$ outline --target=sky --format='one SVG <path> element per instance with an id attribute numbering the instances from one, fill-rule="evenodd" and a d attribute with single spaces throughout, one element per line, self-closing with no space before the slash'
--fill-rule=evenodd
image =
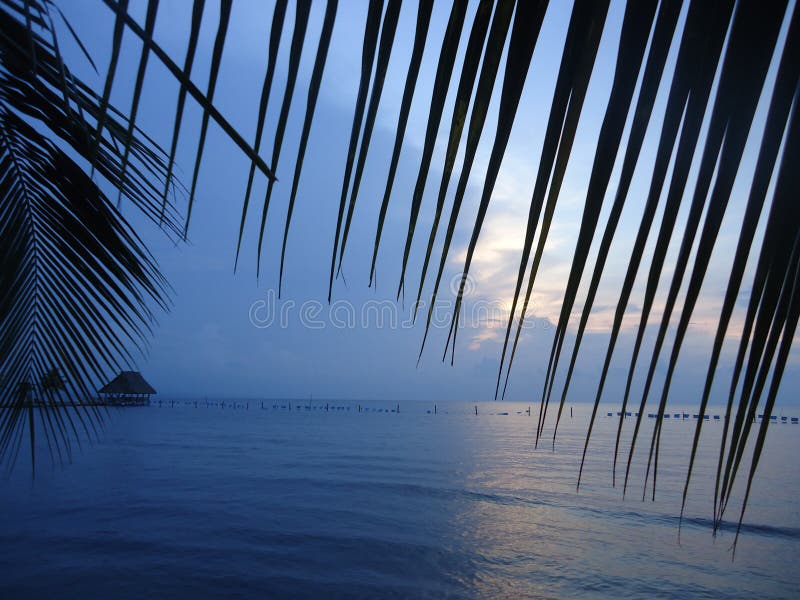
<path id="1" fill-rule="evenodd" d="M 404 3 L 342 270 L 334 285 L 333 304 L 327 304 L 328 273 L 345 162 L 358 84 L 367 1 L 341 1 L 288 239 L 282 298 L 277 298 L 280 249 L 307 92 L 326 3 L 314 3 L 280 161 L 266 228 L 260 276 L 256 277 L 256 247 L 265 179 L 257 175 L 253 192 L 255 210 L 249 210 L 237 272 L 233 267 L 249 162 L 213 123 L 209 129 L 188 241 L 176 244 L 127 205 L 122 208 L 151 248 L 174 291 L 171 311 L 160 314 L 146 353 L 136 365 L 160 393 L 169 397 L 318 398 L 453 400 L 492 400 L 504 334 L 524 237 L 525 224 L 571 7 L 570 1 L 551 1 L 538 41 L 513 130 L 477 248 L 453 367 L 442 359 L 449 322 L 437 318 L 420 362 L 416 363 L 425 327 L 410 318 L 443 164 L 457 77 L 452 80 L 433 158 L 410 262 L 405 303 L 395 301 L 411 197 L 419 166 L 440 41 L 450 11 L 446 3 L 436 3 L 379 253 L 376 287 L 368 288 L 372 244 L 389 164 L 416 19 L 415 2 Z M 576 239 L 596 144 L 612 81 L 625 3 L 613 0 L 562 190 L 506 396 L 511 401 L 538 401 Z M 568 402 L 593 401 L 615 307 L 644 203 L 668 90 L 662 81 L 652 119 L 578 361 Z M 686 342 L 669 399 L 678 404 L 692 403 L 702 390 L 709 354 L 755 160 L 768 97 L 765 92 Z M 251 142 L 254 137 L 273 3 L 260 0 L 235 1 L 215 99 L 219 111 Z M 101 2 L 59 2 L 100 69 L 95 74 L 62 26 L 61 36 L 70 67 L 87 82 L 101 86 L 110 53 L 113 17 Z M 442 283 L 442 316 L 447 316 L 466 252 L 496 125 L 498 97 L 495 93 L 468 186 Z M 163 147 L 169 147 L 178 86 L 158 60 L 150 58 L 138 124 Z M 640 269 L 612 366 L 604 401 L 620 402 L 647 273 Z M 190 1 L 160 2 L 154 39 L 181 65 L 189 33 Z M 289 4 L 260 154 L 269 157 L 286 80 L 294 5 Z M 123 39 L 122 56 L 111 99 L 120 109 L 128 110 L 141 46 L 129 32 Z M 199 107 L 188 101 L 177 159 L 181 181 L 190 183 L 201 117 Z M 216 2 L 207 2 L 192 80 L 205 90 L 218 15 Z M 714 387 L 713 401 L 724 401 L 737 342 L 733 335 L 727 341 Z M 793 404 L 800 384 L 800 360 L 794 351 L 784 378 L 780 402 Z M 642 356 L 649 357 L 668 287 L 665 283 L 659 288 Z M 569 353 L 589 281 L 584 275 L 564 349 Z M 667 259 L 666 276 L 676 258 L 688 206 L 683 207 Z M 599 238 L 619 176 L 619 155 L 595 238 Z M 462 141 L 445 207 L 449 211 L 463 156 Z M 461 60 L 476 2 L 469 5 L 456 71 Z M 734 331 L 741 323 L 747 298 L 744 294 L 734 316 Z M 131 12 L 143 23 L 146 3 L 131 2 Z M 633 390 L 641 390 L 645 367 L 639 366 Z M 656 231 L 652 231 L 643 262 L 651 255 Z M 677 50 L 674 43 L 666 71 L 671 74 Z M 699 160 L 697 156 L 687 188 L 691 190 Z M 655 385 L 663 379 L 665 364 L 659 364 Z M 433 272 L 429 274 L 423 298 L 431 292 Z M 594 240 L 589 265 L 596 255 L 599 239 Z M 771 90 L 775 64 L 764 89 Z M 438 234 L 434 255 L 443 244 Z"/>

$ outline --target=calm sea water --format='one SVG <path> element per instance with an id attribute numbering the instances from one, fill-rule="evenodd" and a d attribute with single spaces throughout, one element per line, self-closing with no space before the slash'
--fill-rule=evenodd
<path id="1" fill-rule="evenodd" d="M 536 416 L 528 417 L 523 404 L 478 404 L 440 404 L 434 416 L 432 403 L 404 402 L 400 414 L 389 412 L 395 404 L 364 403 L 372 411 L 357 413 L 356 402 L 333 402 L 350 410 L 307 410 L 281 401 L 240 403 L 238 408 L 164 402 L 159 406 L 114 412 L 100 442 L 82 451 L 68 467 L 39 470 L 34 482 L 22 461 L 0 488 L 0 596 L 5 597 L 79 598 L 208 597 L 533 597 L 551 598 L 601 596 L 620 598 L 663 597 L 797 597 L 800 582 L 799 425 L 773 425 L 734 561 L 730 554 L 731 530 L 713 539 L 709 525 L 714 450 L 697 470 L 679 545 L 677 517 L 693 422 L 665 421 L 656 500 L 642 502 L 643 460 L 636 460 L 626 500 L 611 484 L 611 458 L 616 420 L 600 417 L 579 493 L 575 490 L 577 472 L 590 406 L 575 405 L 574 418 L 564 417 L 554 453 L 549 444 L 533 449 Z M 709 449 L 717 445 L 722 424 L 710 421 L 702 443 Z"/>

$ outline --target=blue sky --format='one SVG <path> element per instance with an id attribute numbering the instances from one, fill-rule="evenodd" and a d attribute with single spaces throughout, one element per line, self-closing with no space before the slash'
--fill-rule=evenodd
<path id="1" fill-rule="evenodd" d="M 173 310 L 160 316 L 149 350 L 137 365 L 162 394 L 179 396 L 316 397 L 447 400 L 487 400 L 493 397 L 505 323 L 472 320 L 460 332 L 454 367 L 440 362 L 447 329 L 434 328 L 419 366 L 416 362 L 424 327 L 405 327 L 412 306 L 394 303 L 411 196 L 419 162 L 441 36 L 450 8 L 437 2 L 379 253 L 377 288 L 367 288 L 374 233 L 389 162 L 416 17 L 415 2 L 404 4 L 344 262 L 343 275 L 334 285 L 334 306 L 326 303 L 329 264 L 359 73 L 366 2 L 353 0 L 340 5 L 289 237 L 283 299 L 275 298 L 283 227 L 311 71 L 325 3 L 314 3 L 265 235 L 261 278 L 255 279 L 255 258 L 260 209 L 249 211 L 238 273 L 232 270 L 249 163 L 213 124 L 209 131 L 188 243 L 175 245 L 147 222 L 140 227 L 175 290 Z M 548 10 L 528 76 L 523 98 L 471 271 L 474 279 L 467 307 L 509 308 L 528 210 L 571 3 L 554 0 Z M 508 399 L 526 401 L 539 398 L 554 328 L 573 251 L 598 134 L 612 80 L 624 2 L 613 1 L 533 299 L 533 306 L 512 374 Z M 643 206 L 667 91 L 664 82 L 584 342 L 569 400 L 575 402 L 593 399 L 618 293 Z M 249 141 L 253 139 L 272 11 L 271 1 L 235 1 L 216 97 L 218 108 Z M 750 142 L 682 355 L 671 398 L 682 404 L 699 395 L 757 148 Z M 443 300 L 452 301 L 450 281 L 460 273 L 493 138 L 497 104 L 494 98 L 443 277 Z M 164 147 L 169 145 L 178 86 L 156 60 L 150 59 L 138 123 Z M 441 174 L 456 81 L 452 82 L 434 155 L 411 260 L 407 299 L 415 292 Z M 112 26 L 111 12 L 97 2 L 70 2 L 62 6 L 104 74 L 109 54 Z M 176 0 L 160 4 L 156 32 L 157 41 L 182 65 L 189 26 L 190 2 Z M 619 402 L 644 285 L 637 280 L 604 400 Z M 269 158 L 285 80 L 294 9 L 290 2 L 268 113 L 262 155 Z M 128 109 L 141 45 L 127 33 L 111 102 Z M 190 183 L 201 112 L 188 102 L 178 158 L 182 181 Z M 215 2 L 208 1 L 193 80 L 205 90 L 217 18 Z M 717 378 L 716 399 L 726 392 L 736 339 L 730 338 Z M 793 357 L 782 388 L 783 402 L 792 402 L 799 383 L 797 355 Z M 62 34 L 73 68 L 89 81 L 102 82 Z M 650 324 L 659 322 L 667 289 L 661 286 Z M 259 209 L 267 183 L 257 177 L 253 196 Z M 588 281 L 585 276 L 572 319 L 576 327 Z M 751 138 L 758 139 L 764 121 L 765 97 Z M 146 3 L 134 1 L 132 10 L 143 21 Z M 674 260 L 680 240 L 673 239 L 668 259 Z M 467 17 L 466 35 L 476 5 L 472 2 Z M 644 355 L 648 357 L 654 335 L 648 335 Z M 140 219 L 129 206 L 125 213 L 138 224 Z M 677 48 L 673 47 L 667 69 L 670 74 Z M 266 327 L 271 306 L 278 318 Z M 453 179 L 457 180 L 462 157 L 459 153 Z M 619 165 L 608 188 L 614 193 Z M 645 255 L 652 253 L 653 232 Z M 682 232 L 683 212 L 675 232 Z M 733 326 L 742 320 L 740 306 Z M 774 67 L 765 89 L 771 89 Z M 452 201 L 452 180 L 446 211 Z"/>

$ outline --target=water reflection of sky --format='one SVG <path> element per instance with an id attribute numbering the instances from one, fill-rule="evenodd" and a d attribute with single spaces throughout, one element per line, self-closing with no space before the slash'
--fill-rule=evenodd
<path id="1" fill-rule="evenodd" d="M 481 597 L 560 597 L 593 593 L 637 597 L 648 595 L 684 597 L 708 593 L 715 595 L 760 595 L 776 589 L 772 573 L 791 573 L 791 557 L 796 555 L 800 521 L 796 505 L 797 475 L 791 469 L 791 457 L 797 449 L 797 432 L 789 426 L 776 425 L 752 494 L 736 561 L 731 565 L 732 530 L 722 532 L 716 540 L 710 534 L 709 521 L 715 464 L 711 450 L 717 447 L 721 424 L 707 424 L 690 492 L 680 545 L 677 538 L 677 518 L 694 421 L 664 423 L 656 500 L 641 502 L 646 456 L 653 422 L 645 420 L 639 444 L 644 448 L 633 462 L 627 499 L 610 486 L 610 470 L 617 420 L 603 417 L 598 421 L 579 493 L 574 492 L 588 409 L 581 407 L 578 418 L 563 417 L 555 453 L 550 450 L 549 437 L 538 451 L 532 451 L 531 422 L 526 418 L 509 416 L 462 420 L 467 443 L 474 449 L 472 470 L 465 481 L 465 489 L 472 492 L 460 503 L 452 524 L 464 547 L 471 547 L 474 572 L 463 581 Z M 728 519 L 737 519 L 741 495 L 733 496 Z M 629 449 L 624 443 L 620 456 L 621 478 Z M 625 425 L 623 436 L 632 434 L 631 423 Z M 771 564 L 770 573 L 762 571 L 766 563 Z M 749 577 L 730 577 L 745 572 Z"/>
<path id="2" fill-rule="evenodd" d="M 101 443 L 84 450 L 66 469 L 40 470 L 32 484 L 23 460 L 0 491 L 0 575 L 11 596 L 51 596 L 67 589 L 76 597 L 111 595 L 115 597 L 255 595 L 326 597 L 572 597 L 592 595 L 627 597 L 790 597 L 799 584 L 794 564 L 800 548 L 800 515 L 797 508 L 798 472 L 790 466 L 800 447 L 799 426 L 776 425 L 765 450 L 735 562 L 731 563 L 730 530 L 713 539 L 709 522 L 714 454 L 721 423 L 708 422 L 703 446 L 712 449 L 697 467 L 680 544 L 677 540 L 677 515 L 693 422 L 664 421 L 657 500 L 641 502 L 644 454 L 637 453 L 627 499 L 609 485 L 616 419 L 599 417 L 579 494 L 574 488 L 588 415 L 586 405 L 576 405 L 572 420 L 566 408 L 554 453 L 547 442 L 533 449 L 536 414 L 525 416 L 527 405 L 507 403 L 472 404 L 440 403 L 435 416 L 429 403 L 402 401 L 400 414 L 389 412 L 396 404 L 365 403 L 375 411 L 357 413 L 357 402 L 345 402 L 351 411 L 289 409 L 231 408 L 157 407 L 120 412 L 110 421 Z M 644 420 L 642 449 L 652 421 Z M 733 518 L 739 498 L 731 500 Z"/>

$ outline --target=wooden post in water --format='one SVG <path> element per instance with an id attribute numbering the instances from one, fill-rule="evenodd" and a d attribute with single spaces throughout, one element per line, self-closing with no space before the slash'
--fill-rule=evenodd
<path id="1" fill-rule="evenodd" d="M 570 418 L 574 417 L 573 416 L 573 408 L 571 405 L 570 410 Z"/>
<path id="2" fill-rule="evenodd" d="M 398 404 L 397 402 L 397 412 L 399 415 L 400 411 L 399 402 Z"/>
<path id="3" fill-rule="evenodd" d="M 478 413 L 478 408 L 476 404 L 475 406 L 475 414 L 477 417 Z"/>
<path id="4" fill-rule="evenodd" d="M 434 414 L 437 414 L 437 406 L 435 403 L 434 408 Z"/>

